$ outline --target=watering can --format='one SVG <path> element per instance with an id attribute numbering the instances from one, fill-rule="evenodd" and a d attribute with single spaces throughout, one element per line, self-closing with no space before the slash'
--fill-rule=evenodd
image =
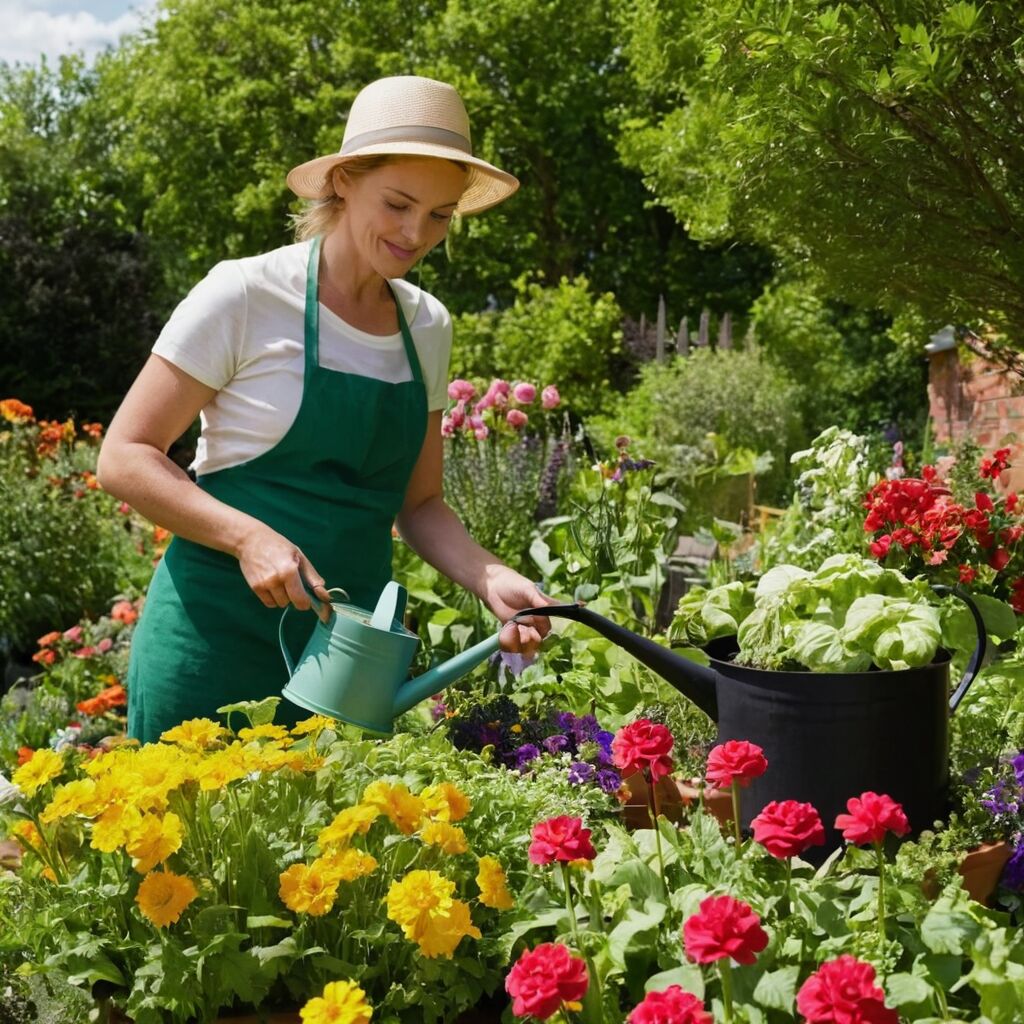
<path id="1" fill-rule="evenodd" d="M 808 851 L 805 858 L 818 861 L 843 841 L 831 825 L 850 797 L 869 791 L 887 794 L 902 805 L 914 832 L 929 828 L 947 812 L 949 719 L 979 671 L 985 654 L 986 632 L 979 610 L 963 592 L 937 587 L 937 591 L 954 593 L 969 605 L 979 640 L 956 691 L 949 697 L 949 655 L 943 652 L 929 665 L 912 669 L 855 673 L 821 673 L 762 670 L 732 663 L 735 647 L 712 643 L 706 667 L 579 605 L 556 605 L 523 610 L 514 619 L 535 615 L 566 618 L 588 626 L 625 650 L 678 690 L 717 723 L 717 741 L 748 740 L 764 748 L 769 770 L 744 790 L 741 825 L 745 828 L 769 801 L 790 799 L 813 804 L 826 828 L 826 847 Z M 282 649 L 292 677 L 283 692 L 286 697 L 308 710 L 350 722 L 375 733 L 391 735 L 393 718 L 447 686 L 498 650 L 497 634 L 411 681 L 406 676 L 419 639 L 402 625 L 406 593 L 397 582 L 387 584 L 373 614 L 346 604 L 335 604 L 329 623 L 318 622 L 296 669 L 282 640 Z"/>

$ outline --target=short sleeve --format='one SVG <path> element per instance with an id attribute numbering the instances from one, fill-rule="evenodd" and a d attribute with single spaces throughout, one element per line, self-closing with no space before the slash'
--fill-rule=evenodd
<path id="1" fill-rule="evenodd" d="M 177 306 L 153 346 L 152 351 L 209 387 L 220 390 L 235 376 L 240 362 L 246 324 L 246 299 L 244 281 L 236 261 L 224 261 L 214 266 Z"/>
<path id="2" fill-rule="evenodd" d="M 435 299 L 438 310 L 435 332 L 436 341 L 432 347 L 430 365 L 423 367 L 425 388 L 427 393 L 429 411 L 443 409 L 448 401 L 447 391 L 449 368 L 452 345 L 452 319 L 446 307 Z"/>

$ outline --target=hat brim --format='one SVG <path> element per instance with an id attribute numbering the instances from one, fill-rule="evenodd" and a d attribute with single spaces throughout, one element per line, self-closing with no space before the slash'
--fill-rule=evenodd
<path id="1" fill-rule="evenodd" d="M 294 167 L 287 175 L 287 185 L 298 196 L 308 199 L 320 199 L 328 197 L 331 193 L 329 174 L 334 167 L 360 157 L 376 155 L 397 155 L 430 157 L 455 161 L 467 165 L 470 171 L 468 182 L 456 208 L 457 214 L 464 215 L 481 212 L 498 204 L 513 194 L 519 187 L 518 179 L 481 159 L 471 156 L 457 149 L 428 143 L 409 142 L 405 143 L 382 143 L 366 146 L 348 155 L 333 154 L 316 158 Z"/>

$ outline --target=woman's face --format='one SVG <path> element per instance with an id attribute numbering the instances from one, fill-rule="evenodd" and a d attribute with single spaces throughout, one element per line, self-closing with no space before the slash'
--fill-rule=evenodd
<path id="1" fill-rule="evenodd" d="M 403 157 L 363 174 L 350 177 L 340 168 L 336 169 L 334 181 L 336 191 L 345 198 L 345 211 L 335 229 L 348 235 L 360 256 L 385 278 L 401 277 L 445 237 L 456 205 L 466 185 L 468 173 L 450 161 L 432 158 Z"/>

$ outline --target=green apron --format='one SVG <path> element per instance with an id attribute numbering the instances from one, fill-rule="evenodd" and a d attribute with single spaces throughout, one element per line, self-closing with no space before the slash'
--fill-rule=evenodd
<path id="1" fill-rule="evenodd" d="M 319 320 L 318 281 L 320 238 L 310 245 L 305 300 L 303 392 L 299 411 L 289 430 L 276 446 L 251 461 L 199 477 L 196 484 L 219 500 L 253 516 L 299 546 L 330 587 L 343 587 L 356 605 L 372 609 L 391 574 L 391 530 L 426 435 L 427 403 L 420 364 L 402 308 L 395 295 L 398 321 L 413 380 L 397 383 L 321 368 L 318 357 Z M 245 582 L 237 560 L 230 555 L 175 536 L 155 572 L 133 641 L 128 676 L 128 734 L 144 742 L 156 741 L 162 732 L 192 717 L 217 718 L 216 709 L 225 704 L 279 694 L 289 677 L 276 638 L 283 609 L 265 607 Z M 300 654 L 315 624 L 314 613 L 288 615 L 285 626 L 286 641 L 295 655 Z M 276 720 L 288 725 L 309 714 L 283 699 Z"/>

